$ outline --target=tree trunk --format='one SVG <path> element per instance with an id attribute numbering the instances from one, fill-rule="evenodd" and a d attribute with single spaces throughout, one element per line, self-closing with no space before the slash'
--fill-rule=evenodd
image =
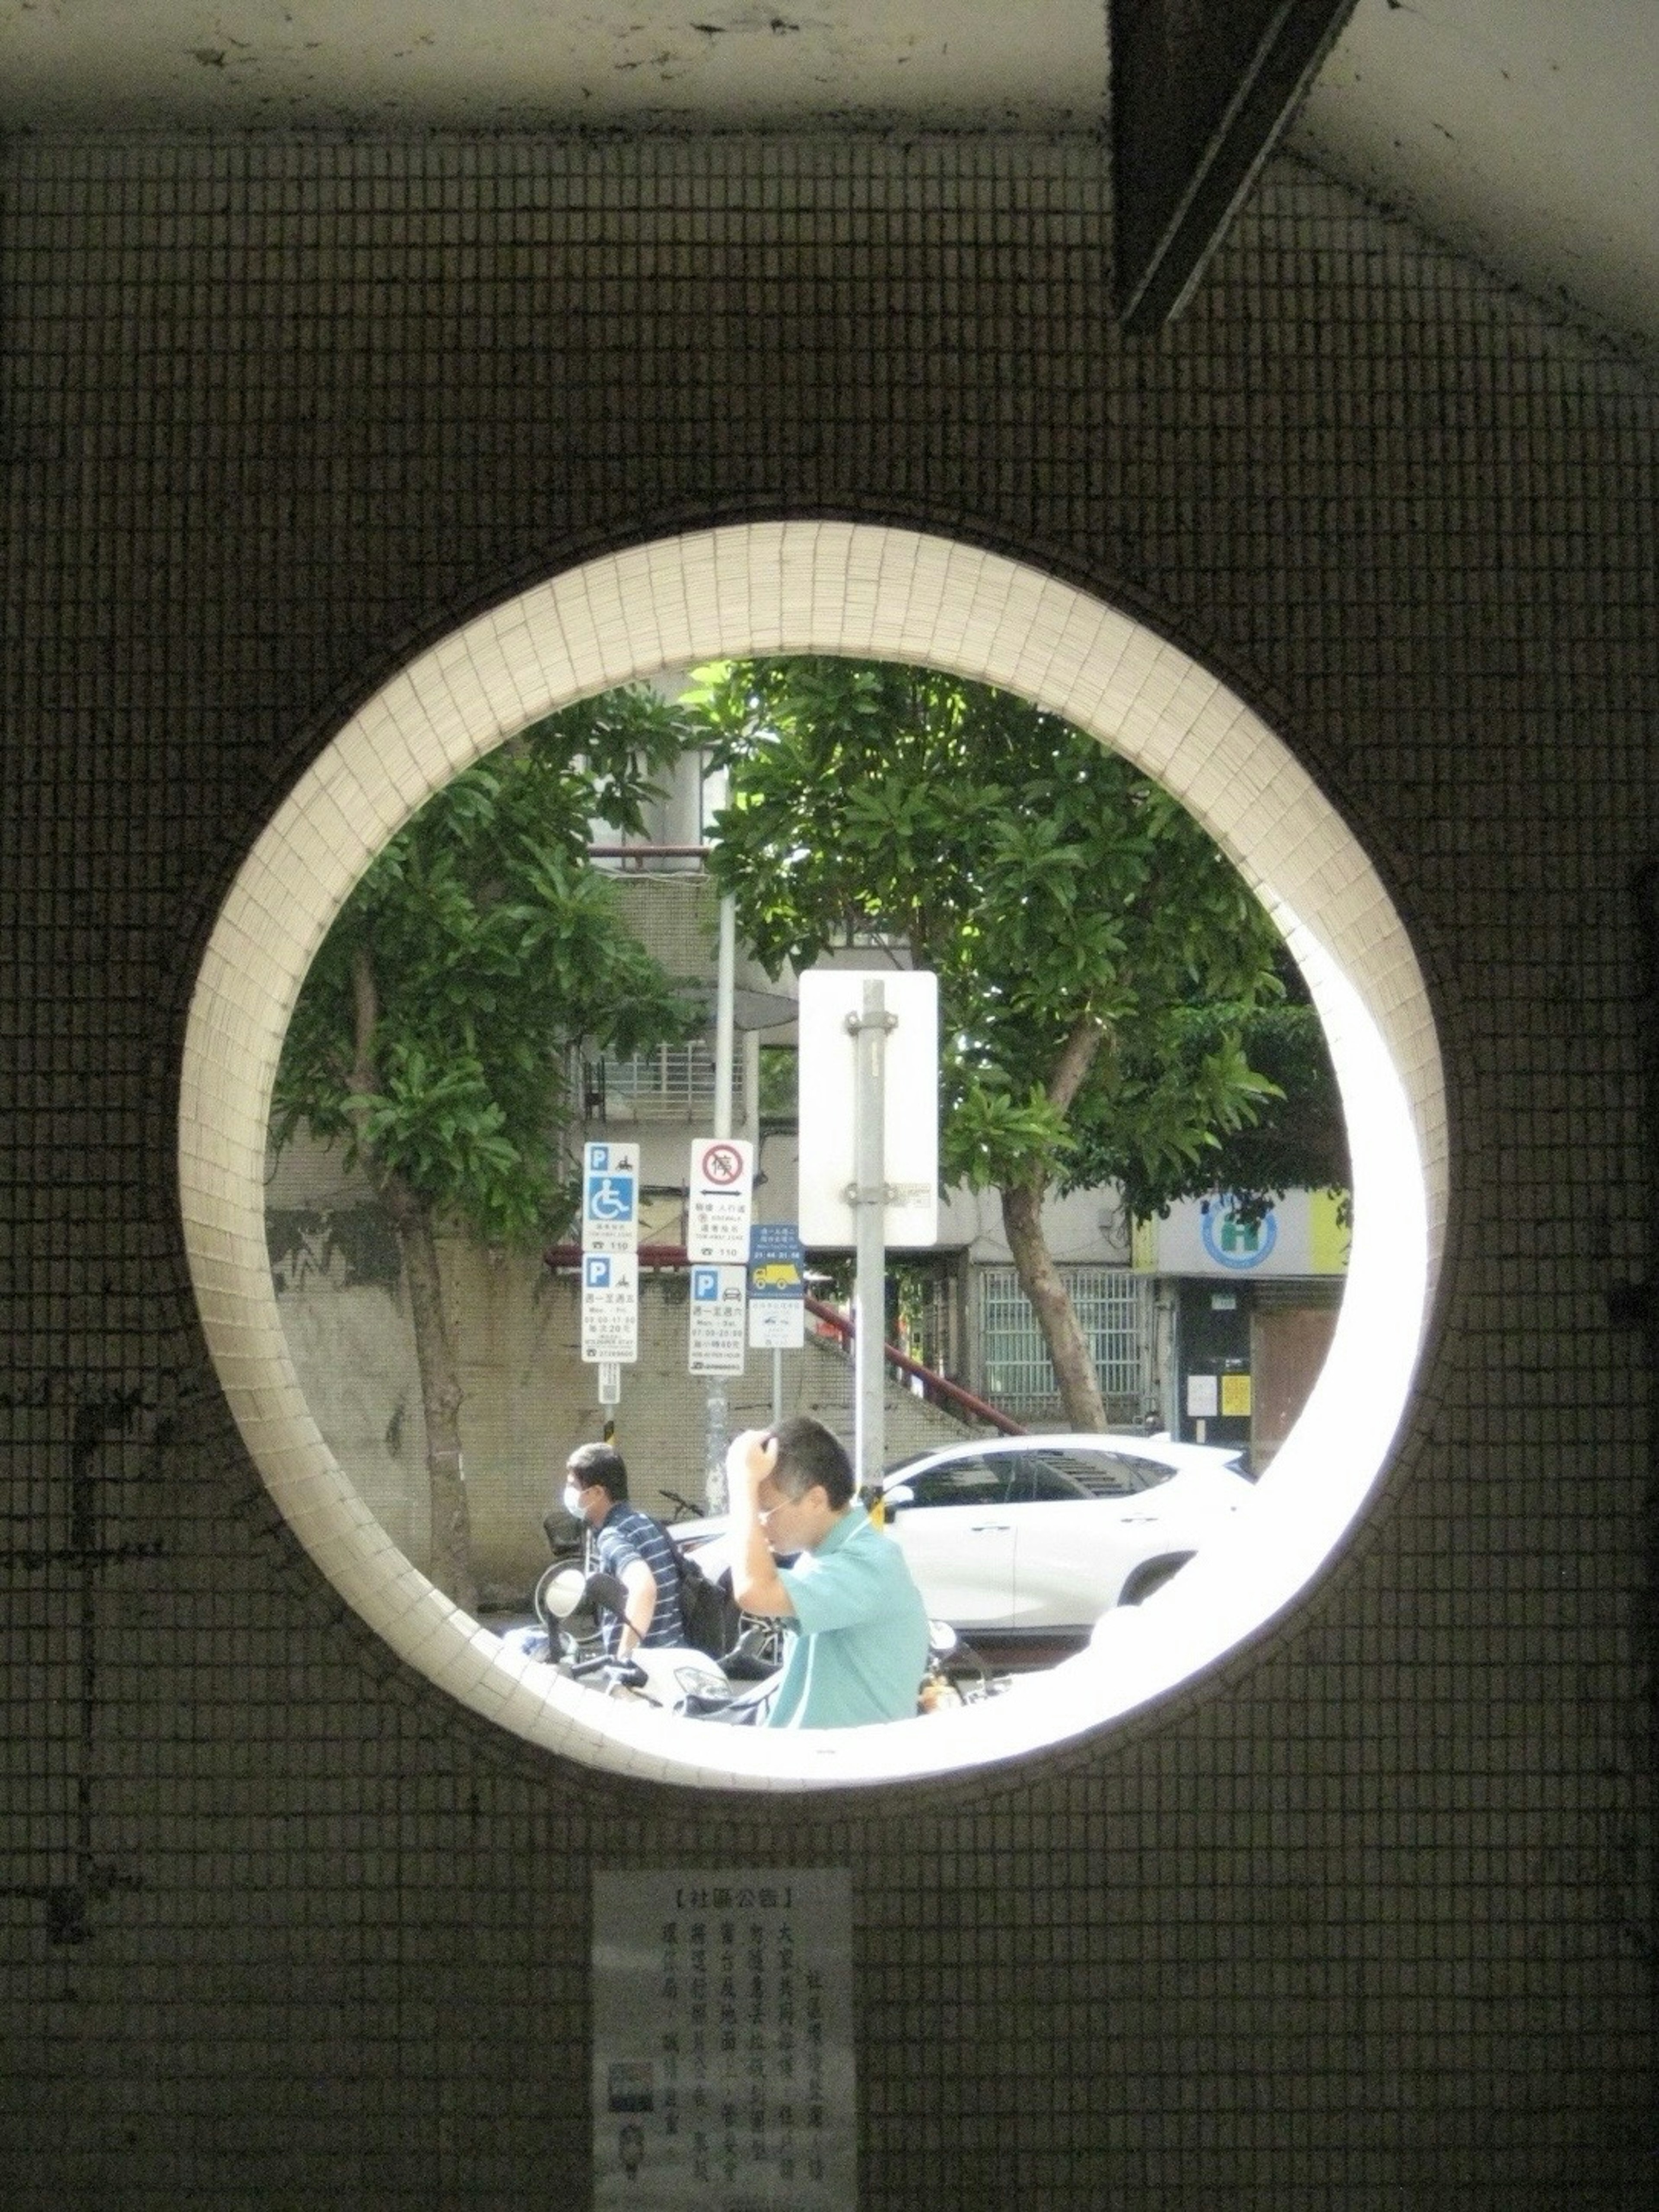
<path id="1" fill-rule="evenodd" d="M 1081 1431 L 1102 1431 L 1108 1425 L 1092 1354 L 1079 1326 L 1066 1286 L 1048 1252 L 1042 1230 L 1041 1212 L 1048 1176 L 1040 1175 L 1025 1182 L 1006 1186 L 1000 1191 L 1005 1229 L 1020 1284 L 1035 1312 L 1057 1380 L 1065 1413 L 1071 1428 Z M 1097 1017 L 1085 1013 L 1072 1030 L 1044 1086 L 1050 1102 L 1066 1115 L 1106 1043 L 1106 1030 Z"/>
<path id="2" fill-rule="evenodd" d="M 383 1187 L 399 1242 L 408 1289 L 424 1413 L 430 1505 L 430 1579 L 465 1612 L 477 1613 L 477 1592 L 471 1558 L 469 1509 L 460 1443 L 459 1414 L 463 1397 L 443 1298 L 435 1236 L 426 1205 L 398 1176 L 387 1176 Z"/>
<path id="3" fill-rule="evenodd" d="M 410 1294 L 415 1349 L 422 1395 L 430 1505 L 430 1579 L 464 1611 L 475 1614 L 477 1597 L 471 1559 L 470 1521 L 459 1425 L 462 1393 L 444 1305 L 435 1237 L 428 1206 L 401 1176 L 377 1166 L 359 1114 L 358 1133 L 369 1169 L 392 1218 Z M 368 947 L 359 946 L 353 957 L 355 1053 L 350 1080 L 353 1091 L 366 1097 L 379 1087 L 374 1050 L 378 1019 L 378 981 Z"/>
<path id="4" fill-rule="evenodd" d="M 1008 1186 L 1001 1191 L 1004 1225 L 1020 1284 L 1035 1312 L 1057 1380 L 1068 1425 L 1079 1431 L 1103 1431 L 1108 1425 L 1091 1349 L 1082 1332 L 1064 1283 L 1048 1252 L 1040 1224 L 1044 1185 L 1041 1182 Z"/>

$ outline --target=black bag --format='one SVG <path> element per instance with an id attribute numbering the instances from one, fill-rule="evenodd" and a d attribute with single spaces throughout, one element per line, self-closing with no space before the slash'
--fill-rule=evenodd
<path id="1" fill-rule="evenodd" d="M 736 1641 L 739 1628 L 739 1610 L 729 1589 L 722 1583 L 711 1579 L 694 1558 L 685 1553 L 667 1528 L 663 1528 L 678 1566 L 682 1632 L 684 1644 L 714 1659 L 723 1658 Z"/>

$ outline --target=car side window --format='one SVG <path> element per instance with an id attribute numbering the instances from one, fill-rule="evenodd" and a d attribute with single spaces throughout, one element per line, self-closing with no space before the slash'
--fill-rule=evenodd
<path id="1" fill-rule="evenodd" d="M 1020 1455 L 1015 1464 L 1015 1470 L 1008 1503 L 1076 1502 L 1097 1493 L 1071 1471 L 1065 1455 L 1034 1453 Z"/>
<path id="2" fill-rule="evenodd" d="M 1172 1465 L 1138 1456 L 1109 1455 L 1112 1466 L 1121 1470 L 1134 1492 L 1141 1492 L 1156 1487 L 1171 1479 L 1176 1471 Z"/>
<path id="3" fill-rule="evenodd" d="M 907 1485 L 914 1492 L 916 1507 L 968 1506 L 972 1507 L 1000 1506 L 1006 1500 L 1009 1485 L 1006 1468 L 994 1468 L 981 1460 L 971 1459 L 949 1462 L 907 1479 Z"/>
<path id="4" fill-rule="evenodd" d="M 1176 1471 L 1171 1465 L 1139 1456 L 1102 1450 L 1068 1452 L 1056 1455 L 1073 1485 L 1069 1495 L 1081 1494 L 1097 1498 L 1127 1498 L 1168 1481 Z"/>

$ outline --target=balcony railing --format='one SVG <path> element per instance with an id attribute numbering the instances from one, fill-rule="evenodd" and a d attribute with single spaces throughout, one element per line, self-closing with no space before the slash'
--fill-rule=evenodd
<path id="1" fill-rule="evenodd" d="M 585 1121 L 613 1123 L 690 1121 L 708 1116 L 714 1106 L 715 1072 L 714 1053 L 708 1042 L 696 1038 L 687 1043 L 661 1046 L 629 1056 L 606 1053 L 602 1059 L 583 1062 L 582 1092 Z M 745 1117 L 741 1065 L 733 1070 L 733 1115 L 740 1124 Z"/>

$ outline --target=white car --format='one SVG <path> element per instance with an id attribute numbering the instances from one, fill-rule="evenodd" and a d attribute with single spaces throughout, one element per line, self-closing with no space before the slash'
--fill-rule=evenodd
<path id="1" fill-rule="evenodd" d="M 1085 1631 L 1114 1606 L 1140 1602 L 1224 1529 L 1253 1492 L 1237 1450 L 1175 1443 L 1168 1437 L 1088 1433 L 1004 1436 L 926 1450 L 888 1469 L 882 1484 L 889 1530 L 904 1553 L 930 1614 L 971 1633 Z M 690 1549 L 725 1530 L 721 1522 L 674 1530 Z"/>

